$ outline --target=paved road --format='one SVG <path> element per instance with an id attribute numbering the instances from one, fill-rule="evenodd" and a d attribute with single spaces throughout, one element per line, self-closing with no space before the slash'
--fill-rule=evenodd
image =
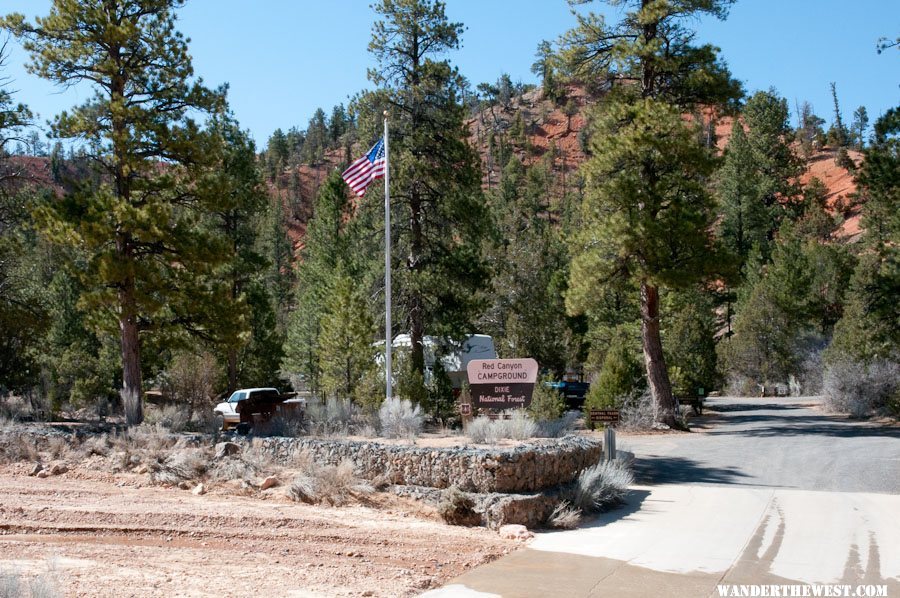
<path id="1" fill-rule="evenodd" d="M 874 492 L 900 494 L 900 427 L 888 427 L 825 414 L 814 399 L 760 398 L 709 398 L 707 414 L 696 420 L 695 432 L 691 434 L 619 437 L 619 448 L 632 451 L 638 456 L 636 471 L 638 481 L 649 483 L 721 484 L 851 492 Z"/>
<path id="2" fill-rule="evenodd" d="M 646 596 L 717 596 L 719 584 L 812 584 L 887 585 L 888 595 L 900 597 L 900 430 L 829 416 L 814 407 L 813 400 L 720 398 L 710 401 L 712 411 L 694 433 L 647 436 L 620 436 L 619 447 L 635 452 L 639 485 L 633 487 L 626 507 L 607 513 L 573 531 L 539 533 L 529 547 L 463 575 L 446 587 L 426 594 L 431 597 Z"/>

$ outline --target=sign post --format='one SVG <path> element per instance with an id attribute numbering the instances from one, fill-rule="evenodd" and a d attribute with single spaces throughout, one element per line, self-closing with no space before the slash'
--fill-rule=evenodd
<path id="1" fill-rule="evenodd" d="M 535 384 L 537 380 L 538 364 L 534 359 L 509 359 L 471 360 L 467 367 L 467 372 L 470 389 L 472 405 L 476 408 L 500 409 L 525 408 L 530 405 Z"/>

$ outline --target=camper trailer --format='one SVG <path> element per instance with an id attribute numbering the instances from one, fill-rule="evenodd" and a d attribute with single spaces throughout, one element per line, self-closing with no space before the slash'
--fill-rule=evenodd
<path id="1" fill-rule="evenodd" d="M 456 342 L 436 337 L 427 336 L 423 338 L 426 383 L 430 382 L 430 376 L 435 366 L 437 357 L 440 356 L 440 362 L 455 388 L 461 388 L 466 379 L 467 367 L 470 361 L 481 359 L 496 359 L 497 355 L 492 337 L 487 335 L 475 334 L 467 336 L 462 342 Z M 392 346 L 394 351 L 410 350 L 411 346 L 410 334 L 400 334 L 393 339 Z M 383 365 L 383 356 L 380 360 Z"/>

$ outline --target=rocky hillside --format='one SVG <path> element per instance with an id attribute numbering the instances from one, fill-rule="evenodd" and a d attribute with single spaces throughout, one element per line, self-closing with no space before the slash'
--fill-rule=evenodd
<path id="1" fill-rule="evenodd" d="M 544 98 L 541 89 L 536 89 L 511 99 L 507 105 L 498 103 L 478 111 L 468 122 L 472 143 L 479 153 L 483 164 L 483 187 L 488 189 L 498 182 L 503 165 L 498 163 L 497 156 L 503 143 L 526 164 L 532 164 L 542 160 L 552 168 L 553 178 L 548 204 L 572 200 L 572 195 L 580 183 L 579 168 L 586 158 L 583 148 L 588 108 L 594 101 L 583 88 L 571 86 L 566 89 L 566 99 L 558 103 Z M 307 222 L 311 216 L 315 195 L 329 173 L 345 164 L 346 156 L 344 150 L 336 149 L 325 153 L 323 161 L 316 165 L 303 165 L 283 171 L 275 182 L 269 182 L 270 193 L 281 201 L 289 234 L 296 253 L 302 249 Z M 806 163 L 806 171 L 801 177 L 801 183 L 806 184 L 814 177 L 822 181 L 827 190 L 827 205 L 836 213 L 841 213 L 845 219 L 839 233 L 840 238 L 853 240 L 861 234 L 859 208 L 853 198 L 856 188 L 852 173 L 835 163 L 835 150 L 825 147 L 817 150 Z M 13 156 L 9 164 L 21 175 L 22 183 L 53 189 L 57 193 L 63 193 L 63 186 L 53 174 L 49 157 Z M 731 117 L 717 119 L 710 132 L 717 147 L 721 150 L 726 146 L 732 125 Z M 850 151 L 849 155 L 857 164 L 863 158 L 858 152 Z"/>

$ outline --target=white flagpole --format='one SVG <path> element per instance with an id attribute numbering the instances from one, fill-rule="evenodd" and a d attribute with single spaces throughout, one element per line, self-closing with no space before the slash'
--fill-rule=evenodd
<path id="1" fill-rule="evenodd" d="M 384 110 L 384 119 L 385 181 L 385 300 L 385 367 L 386 399 L 390 399 L 392 395 L 392 368 L 391 355 L 392 351 L 391 284 L 391 240 L 390 217 L 390 200 L 389 187 L 390 183 L 388 125 L 388 111 Z"/>

